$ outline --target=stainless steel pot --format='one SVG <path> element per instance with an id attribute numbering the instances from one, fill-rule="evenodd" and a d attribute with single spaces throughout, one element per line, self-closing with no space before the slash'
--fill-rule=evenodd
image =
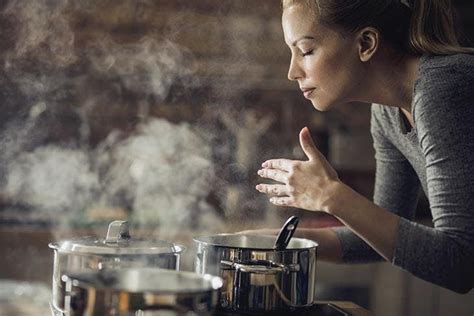
<path id="1" fill-rule="evenodd" d="M 211 315 L 218 302 L 219 290 L 222 286 L 222 278 L 208 275 L 200 275 L 190 272 L 183 272 L 152 268 L 134 268 L 132 269 L 106 269 L 99 271 L 67 275 L 63 276 L 66 286 L 66 300 L 64 314 L 70 316 L 101 316 L 108 315 L 127 316 L 184 315 L 188 316 L 197 315 Z"/>
<path id="2" fill-rule="evenodd" d="M 291 239 L 286 249 L 281 251 L 274 250 L 275 236 L 262 236 L 231 234 L 223 234 L 211 236 L 195 238 L 197 245 L 197 251 L 195 259 L 195 272 L 203 274 L 210 274 L 220 276 L 224 281 L 221 293 L 219 308 L 225 311 L 250 312 L 284 311 L 312 306 L 315 300 L 314 296 L 316 277 L 316 271 L 317 243 L 310 240 L 295 238 Z"/>
<path id="3" fill-rule="evenodd" d="M 110 223 L 106 238 L 85 237 L 49 243 L 49 247 L 54 250 L 54 266 L 52 284 L 53 302 L 53 307 L 57 310 L 64 309 L 65 285 L 61 278 L 64 274 L 84 272 L 99 270 L 106 268 L 115 268 L 120 269 L 134 267 L 155 267 L 167 269 L 179 270 L 179 265 L 180 255 L 184 248 L 183 246 L 174 244 L 160 240 L 149 240 L 134 238 L 130 237 L 128 223 L 125 221 L 115 221 Z"/>

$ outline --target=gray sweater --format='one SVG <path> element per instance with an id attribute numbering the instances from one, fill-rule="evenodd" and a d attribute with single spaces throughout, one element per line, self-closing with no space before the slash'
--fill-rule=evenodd
<path id="1" fill-rule="evenodd" d="M 371 129 L 375 149 L 376 169 L 374 203 L 401 216 L 394 256 L 392 263 L 422 279 L 460 293 L 467 293 L 474 285 L 474 55 L 459 54 L 451 56 L 423 56 L 418 71 L 418 76 L 415 83 L 412 110 L 415 126 L 412 130 L 399 108 L 374 104 L 372 108 Z M 341 242 L 344 262 L 368 262 L 382 259 L 376 252 L 346 227 L 335 228 Z M 420 185 L 428 199 L 432 216 L 433 228 L 413 222 Z"/>

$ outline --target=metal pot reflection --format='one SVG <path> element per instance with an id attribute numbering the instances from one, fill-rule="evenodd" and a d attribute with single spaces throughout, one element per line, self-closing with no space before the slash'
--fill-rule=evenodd
<path id="1" fill-rule="evenodd" d="M 203 274 L 213 274 L 223 278 L 224 284 L 221 293 L 219 308 L 225 311 L 234 311 L 247 313 L 291 310 L 313 306 L 315 299 L 314 295 L 316 278 L 316 252 L 318 244 L 314 241 L 297 238 L 293 238 L 285 250 L 277 251 L 273 248 L 275 241 L 275 236 L 260 236 L 233 234 L 223 234 L 218 235 L 195 238 L 198 247 L 195 259 L 195 272 Z"/>
<path id="2" fill-rule="evenodd" d="M 52 285 L 53 299 L 53 306 L 58 310 L 63 310 L 65 297 L 65 282 L 61 279 L 64 274 L 97 271 L 103 269 L 123 269 L 135 267 L 154 267 L 175 270 L 179 270 L 180 256 L 185 247 L 160 240 L 151 240 L 134 238 L 130 236 L 129 232 L 128 223 L 124 221 L 115 221 L 110 224 L 106 238 L 85 237 L 50 243 L 48 246 L 54 250 L 54 265 Z"/>
<path id="3" fill-rule="evenodd" d="M 64 275 L 63 280 L 66 285 L 66 298 L 64 311 L 66 315 L 74 316 L 117 315 L 123 316 L 188 315 L 211 315 L 218 303 L 219 290 L 222 286 L 222 278 L 208 275 L 201 275 L 190 272 L 184 272 L 153 268 L 136 268 L 134 269 L 115 269 L 76 274 Z"/>

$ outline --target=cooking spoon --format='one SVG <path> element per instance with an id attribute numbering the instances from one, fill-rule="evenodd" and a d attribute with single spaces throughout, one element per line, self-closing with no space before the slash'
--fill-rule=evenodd
<path id="1" fill-rule="evenodd" d="M 300 219 L 296 216 L 291 216 L 285 223 L 281 229 L 278 235 L 274 245 L 274 250 L 280 251 L 285 250 L 297 227 L 299 220 Z"/>

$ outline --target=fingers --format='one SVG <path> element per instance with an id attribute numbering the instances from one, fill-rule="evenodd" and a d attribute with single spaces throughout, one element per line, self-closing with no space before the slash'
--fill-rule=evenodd
<path id="1" fill-rule="evenodd" d="M 292 165 L 293 161 L 286 159 L 271 159 L 273 160 L 268 160 L 263 163 L 262 162 L 262 167 L 264 168 L 275 169 L 279 169 L 288 172 L 292 169 Z"/>
<path id="2" fill-rule="evenodd" d="M 306 126 L 301 131 L 299 135 L 299 138 L 301 147 L 308 158 L 310 160 L 318 159 L 321 155 L 319 151 L 317 149 L 314 143 L 309 130 Z"/>
<path id="3" fill-rule="evenodd" d="M 287 207 L 292 206 L 296 206 L 294 201 L 294 197 L 287 195 L 290 195 L 286 186 L 284 185 L 276 185 L 260 184 L 255 187 L 259 192 L 274 195 L 269 201 L 273 204 L 279 206 L 283 206 Z"/>
<path id="4" fill-rule="evenodd" d="M 257 171 L 258 175 L 262 177 L 263 178 L 271 179 L 282 183 L 287 184 L 288 180 L 288 176 L 287 172 L 281 170 L 275 169 L 262 169 Z"/>
<path id="5" fill-rule="evenodd" d="M 263 184 L 259 184 L 255 187 L 259 192 L 268 194 L 276 196 L 287 195 L 288 195 L 288 191 L 285 185 L 276 184 L 276 185 Z"/>
<path id="6" fill-rule="evenodd" d="M 294 198 L 292 197 L 272 197 L 271 199 L 270 197 L 270 202 L 275 205 L 279 206 L 283 206 L 288 207 L 295 206 L 294 203 Z"/>

